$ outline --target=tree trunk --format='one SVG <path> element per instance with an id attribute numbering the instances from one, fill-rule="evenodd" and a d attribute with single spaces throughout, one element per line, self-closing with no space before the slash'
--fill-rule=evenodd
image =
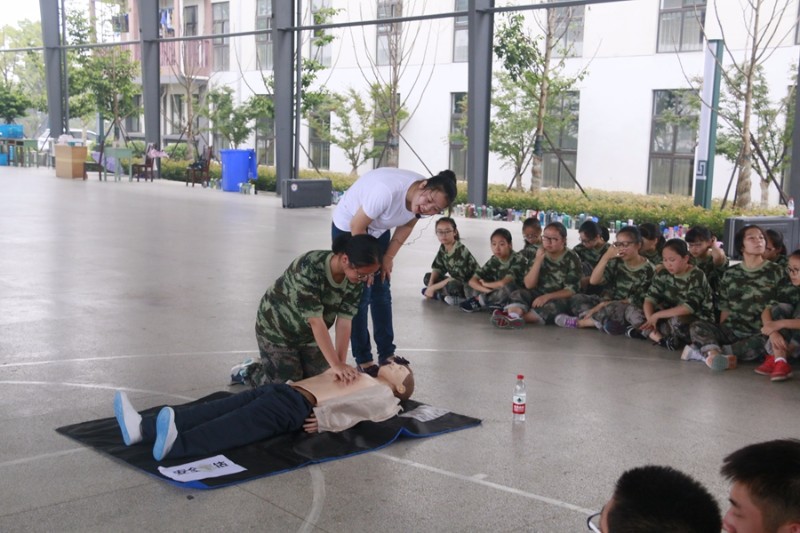
<path id="1" fill-rule="evenodd" d="M 758 0 L 753 8 L 753 27 L 751 31 L 752 44 L 750 50 L 750 56 L 747 63 L 743 65 L 745 72 L 745 85 L 743 97 L 744 101 L 744 110 L 742 122 L 742 151 L 739 162 L 740 168 L 736 191 L 736 200 L 734 206 L 742 208 L 749 208 L 751 201 L 752 148 L 750 130 L 753 102 L 753 85 L 756 72 L 756 62 L 758 51 L 759 19 L 761 0 Z"/>
<path id="2" fill-rule="evenodd" d="M 760 190 L 761 194 L 760 199 L 760 208 L 767 208 L 769 201 L 769 187 L 770 183 L 769 179 L 766 180 L 762 179 L 760 181 Z"/>
<path id="3" fill-rule="evenodd" d="M 546 112 L 549 87 L 549 80 L 550 62 L 554 45 L 555 17 L 555 10 L 551 9 L 547 9 L 547 28 L 545 38 L 544 63 L 542 68 L 538 105 L 537 126 L 532 160 L 531 175 L 531 182 L 530 191 L 536 193 L 541 190 L 543 183 L 543 156 L 542 145 L 544 130 L 544 119 Z"/>

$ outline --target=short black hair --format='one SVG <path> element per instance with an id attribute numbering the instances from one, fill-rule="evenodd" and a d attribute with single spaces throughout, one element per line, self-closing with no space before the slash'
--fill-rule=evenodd
<path id="1" fill-rule="evenodd" d="M 641 244 L 642 240 L 642 236 L 638 228 L 634 226 L 624 226 L 617 232 L 617 236 L 624 233 L 630 235 L 633 240 L 636 244 Z"/>
<path id="2" fill-rule="evenodd" d="M 562 238 L 566 240 L 567 236 L 567 230 L 563 223 L 559 222 L 552 222 L 547 224 L 544 229 L 547 230 L 548 228 L 555 229 L 559 233 Z"/>
<path id="3" fill-rule="evenodd" d="M 744 241 L 745 237 L 747 231 L 751 229 L 755 229 L 759 230 L 766 241 L 766 236 L 763 229 L 757 225 L 751 224 L 744 226 L 735 233 L 734 238 L 734 250 L 739 254 L 743 256 Z"/>
<path id="4" fill-rule="evenodd" d="M 512 246 L 512 236 L 509 230 L 505 228 L 498 228 L 493 231 L 490 237 L 490 242 L 495 236 L 499 236 L 503 238 Z"/>
<path id="5" fill-rule="evenodd" d="M 721 474 L 730 481 L 740 483 L 746 487 L 752 500 L 762 513 L 764 531 L 775 531 L 784 524 L 800 521 L 800 440 L 792 439 L 781 439 L 752 444 L 730 454 L 724 459 Z"/>
<path id="6" fill-rule="evenodd" d="M 649 222 L 639 224 L 638 228 L 643 239 L 656 240 L 656 248 L 659 254 L 666 240 L 656 224 Z"/>
<path id="7" fill-rule="evenodd" d="M 365 234 L 353 235 L 348 232 L 339 234 L 333 242 L 332 251 L 337 254 L 344 253 L 353 267 L 364 267 L 382 263 L 382 253 L 377 239 L 369 234 Z"/>
<path id="8" fill-rule="evenodd" d="M 687 231 L 685 235 L 685 240 L 689 243 L 693 243 L 697 241 L 707 241 L 712 240 L 713 236 L 710 230 L 703 226 L 694 226 Z"/>
<path id="9" fill-rule="evenodd" d="M 783 234 L 773 229 L 764 229 L 765 236 L 767 240 L 772 246 L 778 250 L 778 254 L 783 256 L 787 256 L 787 251 L 786 246 L 784 240 Z"/>
<path id="10" fill-rule="evenodd" d="M 682 472 L 667 466 L 648 465 L 627 470 L 617 481 L 612 503 L 607 515 L 609 533 L 719 533 L 722 527 L 721 513 L 717 502 L 702 484 Z"/>
<path id="11" fill-rule="evenodd" d="M 541 223 L 537 217 L 529 217 L 524 220 L 523 225 L 523 229 L 528 228 L 537 228 L 541 229 Z"/>
<path id="12" fill-rule="evenodd" d="M 450 224 L 454 233 L 454 239 L 459 242 L 460 237 L 455 220 L 450 217 L 444 216 L 439 218 L 436 222 L 435 227 L 436 229 L 441 224 Z"/>
<path id="13" fill-rule="evenodd" d="M 682 257 L 685 257 L 689 256 L 688 246 L 686 242 L 682 239 L 678 238 L 674 238 L 665 242 L 662 251 L 667 248 L 671 250 Z"/>
<path id="14" fill-rule="evenodd" d="M 590 239 L 596 239 L 597 237 L 602 235 L 602 231 L 598 223 L 591 220 L 585 220 L 579 227 L 579 233 L 584 233 L 585 236 Z"/>

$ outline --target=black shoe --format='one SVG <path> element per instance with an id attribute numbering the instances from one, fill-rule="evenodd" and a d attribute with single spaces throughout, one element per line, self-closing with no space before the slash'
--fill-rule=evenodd
<path id="1" fill-rule="evenodd" d="M 681 342 L 679 340 L 668 337 L 665 337 L 658 341 L 656 344 L 671 351 L 682 350 L 685 345 Z"/>
<path id="2" fill-rule="evenodd" d="M 482 307 L 478 299 L 474 297 L 466 300 L 460 304 L 460 309 L 465 312 L 474 312 L 478 310 Z"/>
<path id="3" fill-rule="evenodd" d="M 647 338 L 638 328 L 633 326 L 629 326 L 625 331 L 625 335 L 630 338 L 637 339 L 645 339 Z"/>

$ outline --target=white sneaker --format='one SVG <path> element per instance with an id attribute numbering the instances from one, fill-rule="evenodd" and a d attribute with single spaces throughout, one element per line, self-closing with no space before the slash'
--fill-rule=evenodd
<path id="1" fill-rule="evenodd" d="M 681 360 L 688 361 L 705 361 L 700 351 L 691 344 L 688 344 L 683 350 L 681 356 Z"/>
<path id="2" fill-rule="evenodd" d="M 454 296 L 445 296 L 444 299 L 445 303 L 452 306 L 456 306 L 461 304 L 465 299 L 460 297 Z"/>
<path id="3" fill-rule="evenodd" d="M 142 417 L 134 408 L 126 394 L 122 391 L 117 391 L 114 398 L 114 406 L 115 416 L 120 428 L 125 445 L 128 446 L 138 443 L 142 441 L 141 426 Z"/>
<path id="4" fill-rule="evenodd" d="M 158 415 L 156 422 L 156 438 L 153 449 L 153 455 L 155 460 L 160 461 L 170 452 L 177 437 L 178 433 L 174 420 L 175 416 L 174 410 L 170 407 L 163 407 Z"/>

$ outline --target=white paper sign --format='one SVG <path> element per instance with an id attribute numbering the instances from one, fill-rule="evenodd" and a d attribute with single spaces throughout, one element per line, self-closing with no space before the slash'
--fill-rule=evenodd
<path id="1" fill-rule="evenodd" d="M 433 420 L 449 413 L 450 411 L 442 408 L 438 408 L 423 404 L 408 412 L 404 412 L 398 416 L 403 417 L 413 418 L 421 422 L 425 422 Z"/>
<path id="2" fill-rule="evenodd" d="M 159 467 L 158 469 L 161 474 L 171 479 L 181 482 L 187 482 L 204 479 L 218 477 L 245 471 L 246 469 L 234 463 L 223 455 L 219 455 L 212 457 L 203 459 L 190 463 L 168 467 Z"/>

